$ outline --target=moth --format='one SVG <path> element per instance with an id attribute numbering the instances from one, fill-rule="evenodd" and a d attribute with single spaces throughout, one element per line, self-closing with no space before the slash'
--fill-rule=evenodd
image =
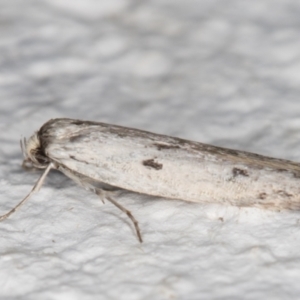
<path id="1" fill-rule="evenodd" d="M 258 207 L 278 210 L 287 209 L 296 210 L 300 208 L 300 164 L 286 160 L 278 159 L 247 152 L 228 149 L 136 129 L 96 122 L 60 118 L 50 120 L 31 136 L 27 142 L 24 138 L 21 145 L 24 156 L 23 166 L 44 169 L 43 173 L 30 192 L 20 203 L 7 213 L 0 217 L 0 221 L 4 220 L 14 212 L 35 192 L 39 190 L 50 170 L 55 169 L 60 171 L 86 189 L 98 195 L 102 200 L 106 199 L 126 213 L 133 223 L 140 243 L 142 239 L 138 223 L 129 210 L 118 203 L 113 197 L 115 190 L 126 190 L 149 195 L 202 203 L 216 203 L 233 205 L 242 207 L 247 206 Z"/>

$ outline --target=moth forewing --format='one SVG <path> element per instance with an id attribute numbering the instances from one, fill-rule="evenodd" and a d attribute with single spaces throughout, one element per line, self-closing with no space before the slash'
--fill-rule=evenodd
<path id="1" fill-rule="evenodd" d="M 130 128 L 94 122 L 69 119 L 52 119 L 43 125 L 25 144 L 25 155 L 24 164 L 30 164 L 34 167 L 47 169 L 28 195 L 14 208 L 0 219 L 5 219 L 26 201 L 33 192 L 39 189 L 51 168 L 59 170 L 85 188 L 108 200 L 128 215 L 135 227 L 139 240 L 142 241 L 138 224 L 130 212 L 112 198 L 112 192 L 117 188 L 150 195 L 196 202 L 210 202 L 243 206 L 253 206 L 274 209 L 300 209 L 300 203 L 300 164 L 285 160 L 277 159 L 251 153 L 218 147 Z"/>
<path id="2" fill-rule="evenodd" d="M 297 210 L 300 206 L 299 187 L 300 168 L 299 164 L 288 161 L 271 158 L 255 154 L 212 146 L 148 132 L 100 123 L 86 124 L 71 124 L 70 119 L 63 130 L 63 123 L 59 138 L 55 135 L 56 131 L 45 129 L 42 135 L 53 137 L 46 148 L 49 157 L 56 162 L 65 166 L 69 169 L 98 181 L 132 191 L 162 197 L 179 199 L 196 202 L 212 202 L 230 204 L 241 206 L 257 206 L 278 209 L 288 208 Z M 61 137 L 68 136 L 61 145 Z M 73 131 L 74 135 L 66 134 Z"/>

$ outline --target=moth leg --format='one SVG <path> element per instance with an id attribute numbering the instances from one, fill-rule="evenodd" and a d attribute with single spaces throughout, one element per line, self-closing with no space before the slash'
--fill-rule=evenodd
<path id="1" fill-rule="evenodd" d="M 134 217 L 131 212 L 121 205 L 116 201 L 105 193 L 103 193 L 103 190 L 99 189 L 96 188 L 95 191 L 97 195 L 101 198 L 104 197 L 118 208 L 123 212 L 127 214 L 128 217 L 130 218 L 134 225 L 136 232 L 138 238 L 140 243 L 144 242 L 143 241 L 141 235 L 141 233 L 139 227 L 138 222 Z"/>
<path id="2" fill-rule="evenodd" d="M 105 198 L 105 196 L 103 195 L 97 195 L 99 196 L 101 201 L 102 201 L 103 204 L 105 204 L 105 200 L 104 202 Z"/>
<path id="3" fill-rule="evenodd" d="M 55 167 L 53 165 L 51 162 L 47 167 L 44 172 L 40 177 L 33 187 L 32 189 L 26 197 L 12 209 L 7 213 L 1 216 L 0 217 L 0 221 L 2 221 L 6 219 L 7 218 L 19 208 L 26 200 L 30 198 L 31 195 L 35 192 L 39 191 L 46 177 L 51 169 Z"/>

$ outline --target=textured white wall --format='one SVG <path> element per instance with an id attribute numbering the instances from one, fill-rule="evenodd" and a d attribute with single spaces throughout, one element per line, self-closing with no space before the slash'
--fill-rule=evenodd
<path id="1" fill-rule="evenodd" d="M 300 161 L 300 48 L 299 29 L 300 2 L 296 0 L 199 0 L 195 1 L 167 0 L 138 1 L 130 0 L 75 0 L 10 1 L 0 0 L 0 214 L 5 213 L 25 196 L 39 176 L 39 172 L 27 172 L 21 169 L 22 158 L 19 146 L 20 136 L 29 136 L 50 118 L 64 116 L 119 124 L 233 148 Z M 118 198 L 119 202 L 131 210 L 140 223 L 144 241 L 142 245 L 138 243 L 130 221 L 110 203 L 103 205 L 97 197 L 81 189 L 58 172 L 52 172 L 40 192 L 9 219 L 0 224 L 0 299 L 223 299 L 299 299 L 300 285 L 300 241 L 299 212 L 273 212 L 256 209 L 194 204 L 131 194 Z"/>

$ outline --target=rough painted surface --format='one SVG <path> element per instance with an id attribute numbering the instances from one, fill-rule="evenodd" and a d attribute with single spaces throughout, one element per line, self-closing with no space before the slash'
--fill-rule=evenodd
<path id="1" fill-rule="evenodd" d="M 0 214 L 5 213 L 30 190 L 40 173 L 22 171 L 19 138 L 28 137 L 51 117 L 67 117 L 119 124 L 231 148 L 261 153 L 265 155 L 300 161 L 300 107 L 299 103 L 300 83 L 299 1 L 276 1 L 178 1 L 77 1 L 2 1 L 0 5 L 0 130 L 1 155 L 0 160 Z M 300 274 L 299 252 L 300 240 L 300 213 L 287 211 L 278 212 L 249 208 L 229 207 L 156 199 L 136 194 L 124 194 L 118 200 L 132 211 L 140 223 L 145 243 L 141 245 L 137 242 L 131 222 L 109 203 L 103 205 L 97 197 L 77 186 L 59 172 L 52 172 L 44 187 L 14 215 L 0 225 L 0 299 L 124 299 L 256 299 L 260 298 L 285 299 L 298 299 Z M 232 175 L 243 176 L 245 170 L 235 170 Z M 156 149 L 167 146 L 159 144 Z"/>

